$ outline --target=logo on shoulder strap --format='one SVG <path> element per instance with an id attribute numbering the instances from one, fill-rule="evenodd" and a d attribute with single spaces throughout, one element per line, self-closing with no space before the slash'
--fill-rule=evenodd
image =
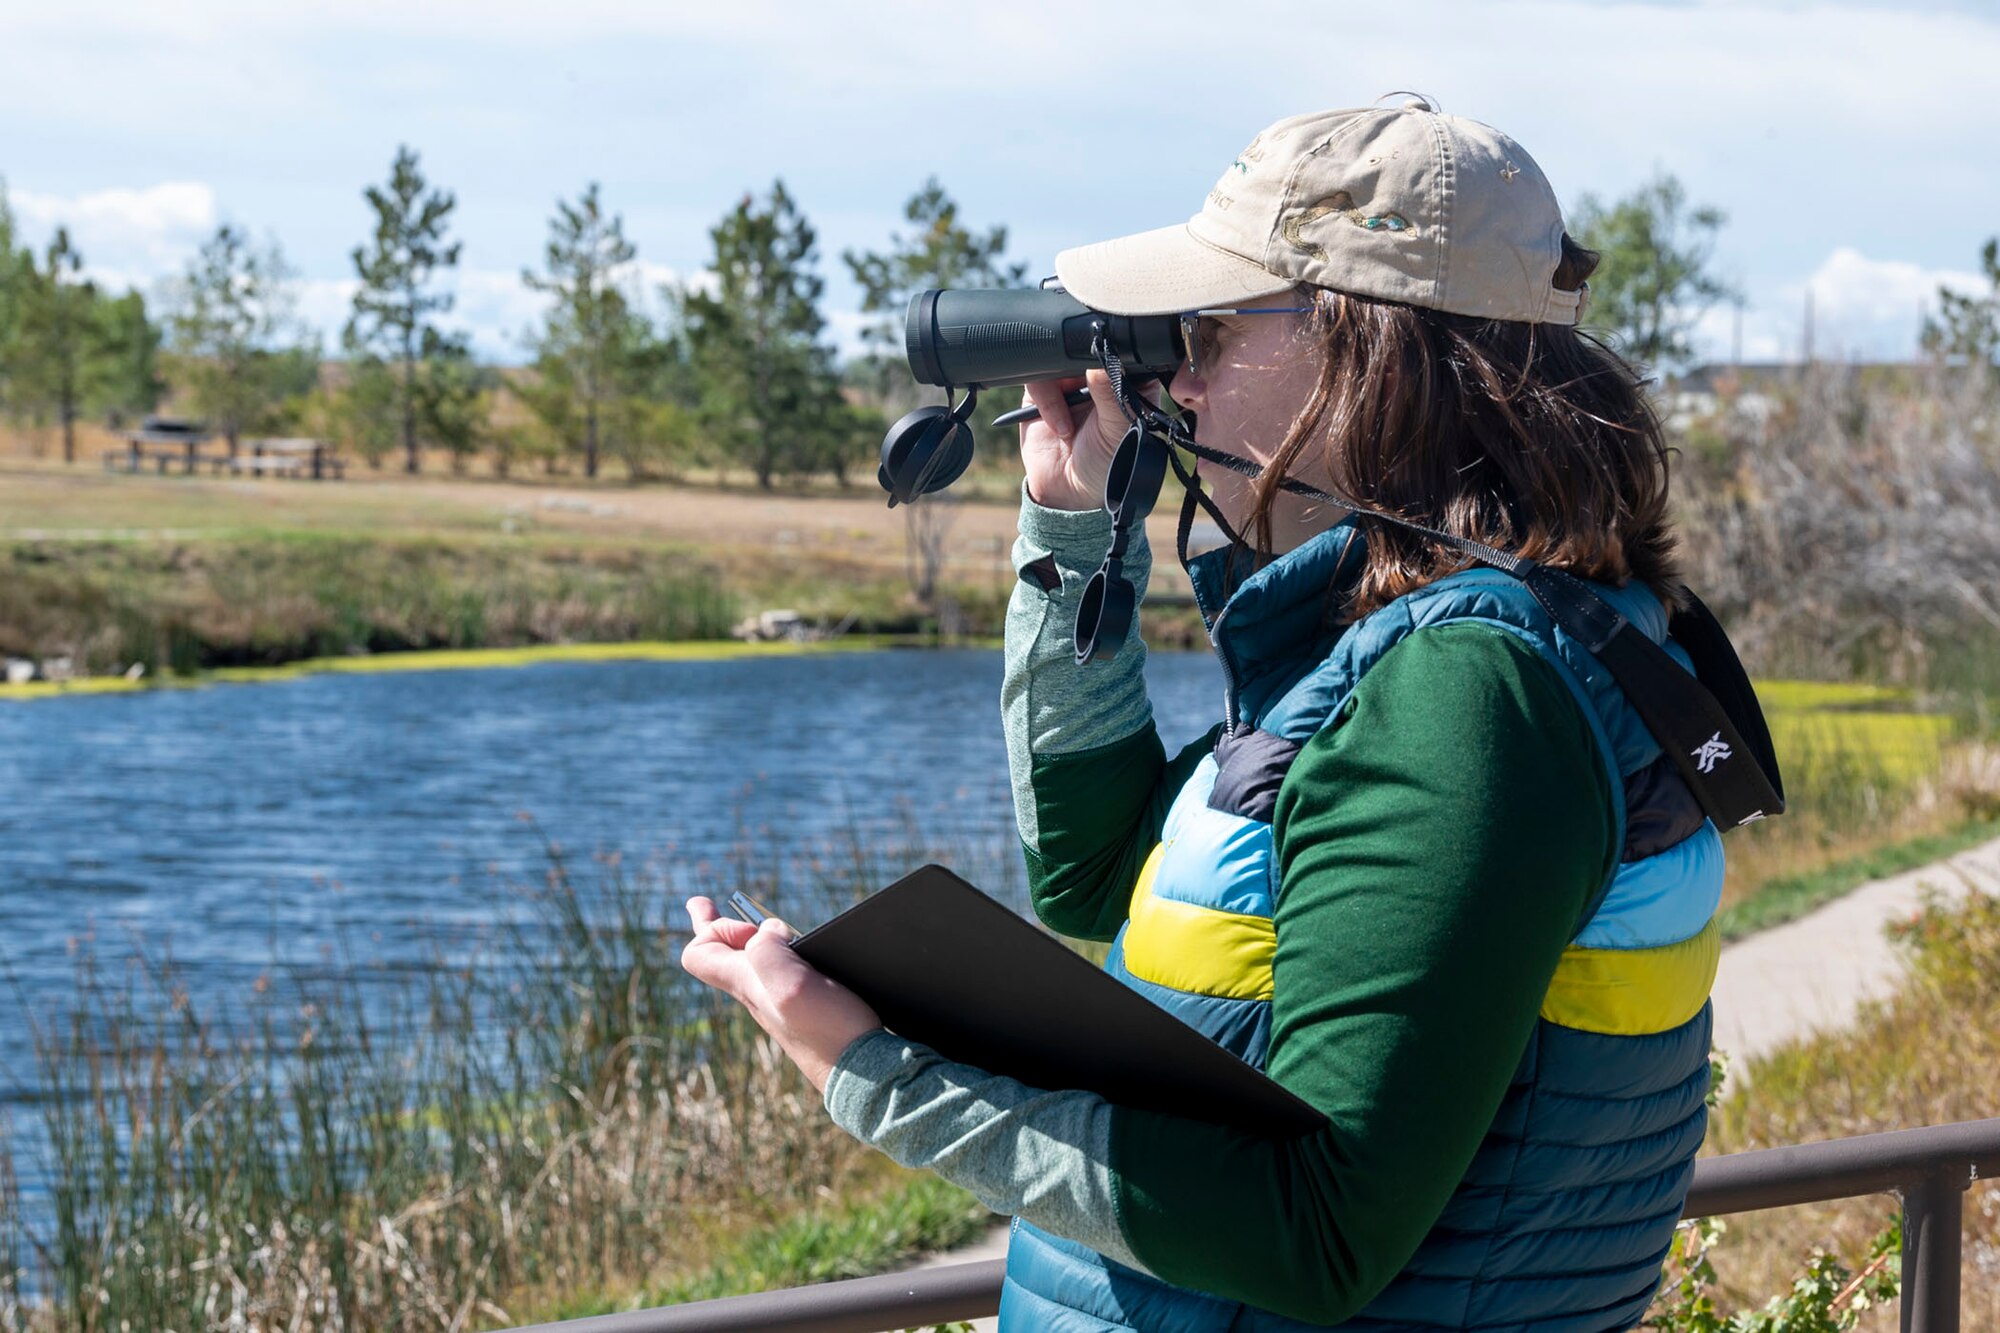
<path id="1" fill-rule="evenodd" d="M 1731 747 L 1721 740 L 1719 731 L 1690 754 L 1697 762 L 1699 771 L 1704 774 L 1712 772 L 1717 763 L 1728 760 L 1732 755 Z"/>

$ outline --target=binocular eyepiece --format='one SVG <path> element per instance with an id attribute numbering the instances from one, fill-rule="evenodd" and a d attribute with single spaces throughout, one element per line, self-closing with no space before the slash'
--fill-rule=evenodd
<path id="1" fill-rule="evenodd" d="M 883 442 L 878 478 L 892 506 L 950 486 L 972 461 L 973 435 L 967 424 L 979 389 L 1081 374 L 1103 364 L 1103 350 L 1112 351 L 1128 373 L 1139 377 L 1170 374 L 1185 358 L 1179 321 L 1176 315 L 1122 316 L 1094 311 L 1059 288 L 926 290 L 912 298 L 906 318 L 905 351 L 912 374 L 922 384 L 967 391 L 956 408 L 933 405 L 915 409 L 891 427 Z"/>

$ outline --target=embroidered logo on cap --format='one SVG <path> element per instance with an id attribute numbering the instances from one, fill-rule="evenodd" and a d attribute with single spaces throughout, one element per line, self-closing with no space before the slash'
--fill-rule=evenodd
<path id="1" fill-rule="evenodd" d="M 1409 235 L 1415 235 L 1416 227 L 1399 213 L 1368 214 L 1354 205 L 1351 195 L 1343 190 L 1288 217 L 1281 225 L 1281 235 L 1296 249 L 1314 259 L 1324 260 L 1327 256 L 1324 248 L 1304 238 L 1302 228 L 1329 216 L 1340 215 L 1365 231 Z"/>

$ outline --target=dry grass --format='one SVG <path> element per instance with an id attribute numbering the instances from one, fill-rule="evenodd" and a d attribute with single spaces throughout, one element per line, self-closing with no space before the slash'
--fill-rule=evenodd
<path id="1" fill-rule="evenodd" d="M 1940 836 L 2000 817 L 2000 785 L 1985 773 L 1992 753 L 1980 739 L 1983 729 L 1961 715 L 1922 711 L 1911 691 L 1873 685 L 1800 681 L 1757 682 L 1787 787 L 1787 815 L 1737 832 L 1730 837 L 1724 907 L 1732 920 L 1761 927 L 1797 913 L 1760 900 L 1773 895 L 1796 900 L 1796 910 L 1808 909 L 1827 895 L 1815 879 L 1833 867 L 1885 846 Z"/>
<path id="2" fill-rule="evenodd" d="M 682 484 L 635 486 L 567 477 L 518 477 L 508 480 L 360 473 L 338 484 L 110 474 L 88 467 L 10 459 L 0 452 L 0 538 L 51 544 L 98 540 L 189 542 L 308 533 L 388 540 L 428 539 L 465 545 L 645 548 L 662 544 L 693 551 L 728 574 L 732 586 L 769 598 L 762 607 L 874 597 L 894 601 L 908 596 L 904 512 L 889 510 L 871 477 L 850 487 L 758 491 L 734 478 L 691 476 Z M 1004 597 L 1014 578 L 1008 556 L 1015 534 L 1017 479 L 953 507 L 940 573 L 949 590 L 961 600 Z M 1187 584 L 1171 558 L 1162 558 L 1154 575 L 1159 594 L 1186 596 Z M 1148 526 L 1156 551 L 1173 550 L 1174 515 L 1163 506 Z"/>
<path id="3" fill-rule="evenodd" d="M 1748 1086 L 1721 1105 L 1711 1124 L 1706 1152 L 1721 1153 L 1988 1117 L 2000 1101 L 2000 903 L 1982 896 L 1956 908 L 1933 906 L 1912 923 L 1907 936 L 1912 978 L 1892 1002 L 1870 1008 L 1850 1031 L 1800 1042 L 1754 1064 Z M 1714 1257 L 1727 1291 L 1749 1306 L 1786 1286 L 1809 1249 L 1826 1248 L 1854 1267 L 1870 1239 L 1896 1212 L 1893 1200 L 1880 1197 L 1731 1218 L 1729 1235 Z M 1968 1196 L 1964 1242 L 1965 1328 L 2000 1329 L 2000 1192 L 1976 1185 Z M 1888 1333 L 1897 1321 L 1893 1309 L 1869 1314 L 1861 1327 Z"/>
<path id="4" fill-rule="evenodd" d="M 117 671 L 132 663 L 211 666 L 398 648 L 487 646 L 650 637 L 721 637 L 744 612 L 787 606 L 826 624 L 891 633 L 927 632 L 939 608 L 920 605 L 905 576 L 903 517 L 869 494 L 768 496 L 688 487 L 600 488 L 419 478 L 320 484 L 118 475 L 19 463 L 0 466 L 0 651 L 39 659 L 68 656 L 84 671 Z M 1011 583 L 1012 506 L 959 505 L 941 573 L 962 633 L 996 633 Z M 730 614 L 678 629 L 645 625 L 664 599 L 703 595 Z"/>

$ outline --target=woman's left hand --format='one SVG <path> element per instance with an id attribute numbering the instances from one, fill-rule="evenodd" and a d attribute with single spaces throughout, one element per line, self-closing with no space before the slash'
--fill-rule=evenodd
<path id="1" fill-rule="evenodd" d="M 795 933 L 783 921 L 770 917 L 760 925 L 718 915 L 710 899 L 697 895 L 686 902 L 694 933 L 681 955 L 681 966 L 694 977 L 729 994 L 744 1005 L 761 1028 L 772 1036 L 822 1095 L 835 1061 L 854 1039 L 883 1025 L 877 1013 L 853 992 L 817 971 L 788 946 Z"/>

